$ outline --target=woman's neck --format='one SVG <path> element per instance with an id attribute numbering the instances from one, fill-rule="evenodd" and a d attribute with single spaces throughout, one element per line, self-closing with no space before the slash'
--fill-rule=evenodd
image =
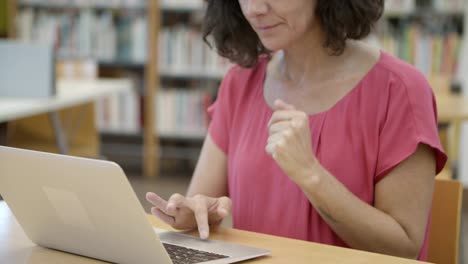
<path id="1" fill-rule="evenodd" d="M 295 87 L 299 87 L 312 80 L 319 80 L 325 78 L 330 73 L 330 69 L 335 69 L 343 60 L 347 55 L 346 49 L 342 55 L 338 56 L 331 56 L 323 44 L 325 40 L 325 36 L 322 31 L 316 30 L 315 32 L 311 32 L 296 43 L 287 49 L 279 51 L 275 56 L 277 69 L 276 71 L 279 75 L 280 79 L 289 86 Z"/>

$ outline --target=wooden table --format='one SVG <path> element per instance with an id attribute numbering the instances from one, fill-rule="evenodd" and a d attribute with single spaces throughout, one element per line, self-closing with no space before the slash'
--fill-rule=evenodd
<path id="1" fill-rule="evenodd" d="M 424 263 L 421 262 L 354 250 L 308 242 L 277 237 L 261 234 L 226 228 L 219 228 L 211 234 L 211 238 L 221 240 L 267 249 L 273 251 L 270 256 L 248 261 L 241 263 L 260 263 L 283 264 L 292 263 L 296 264 L 307 263 L 316 263 L 325 264 L 329 263 L 352 264 L 373 264 L 377 263 L 382 264 L 399 264 Z M 79 256 L 39 247 L 33 244 L 25 235 L 9 209 L 4 202 L 0 202 L 0 263 L 17 264 L 53 264 L 57 263 L 76 264 L 91 264 L 106 263 L 103 262 Z M 155 227 L 169 229 L 166 225 L 161 224 L 155 217 L 149 216 L 150 220 Z M 196 235 L 194 232 L 189 234 Z"/>

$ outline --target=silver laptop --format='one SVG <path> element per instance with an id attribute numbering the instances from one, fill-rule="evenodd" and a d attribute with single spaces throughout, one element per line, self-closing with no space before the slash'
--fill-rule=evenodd
<path id="1" fill-rule="evenodd" d="M 175 232 L 155 232 L 121 168 L 113 162 L 80 158 L 5 147 L 0 147 L 0 194 L 5 200 L 21 226 L 29 238 L 38 245 L 93 258 L 118 263 L 138 264 L 199 263 L 232 263 L 269 254 L 269 251 L 213 240 L 203 240 Z"/>

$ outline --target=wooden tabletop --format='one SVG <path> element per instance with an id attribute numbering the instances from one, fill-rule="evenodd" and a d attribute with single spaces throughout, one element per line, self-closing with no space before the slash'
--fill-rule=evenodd
<path id="1" fill-rule="evenodd" d="M 232 242 L 267 249 L 272 251 L 272 255 L 241 263 L 265 263 L 276 264 L 293 263 L 297 264 L 304 263 L 316 263 L 325 264 L 329 263 L 352 264 L 373 264 L 377 263 L 382 264 L 400 264 L 423 263 L 421 262 L 354 250 L 335 247 L 314 243 L 271 236 L 267 235 L 226 228 L 219 228 L 211 234 L 210 238 Z M 48 264 L 53 263 L 82 264 L 98 264 L 103 262 L 58 251 L 42 248 L 35 245 L 28 239 L 15 219 L 5 202 L 0 202 L 0 263 L 19 264 Z M 157 227 L 168 229 L 166 225 L 161 224 L 154 216 L 148 216 L 152 224 Z"/>

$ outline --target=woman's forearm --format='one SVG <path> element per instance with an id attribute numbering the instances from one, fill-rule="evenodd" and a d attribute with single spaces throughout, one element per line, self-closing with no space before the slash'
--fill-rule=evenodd
<path id="1" fill-rule="evenodd" d="M 340 182 L 324 168 L 318 164 L 316 169 L 314 169 L 314 180 L 299 184 L 309 200 L 323 218 L 337 234 L 341 238 L 351 247 L 356 249 L 391 255 L 408 258 L 417 258 L 420 249 L 407 233 L 404 227 L 388 214 L 364 202 L 358 198 L 352 193 Z"/>

